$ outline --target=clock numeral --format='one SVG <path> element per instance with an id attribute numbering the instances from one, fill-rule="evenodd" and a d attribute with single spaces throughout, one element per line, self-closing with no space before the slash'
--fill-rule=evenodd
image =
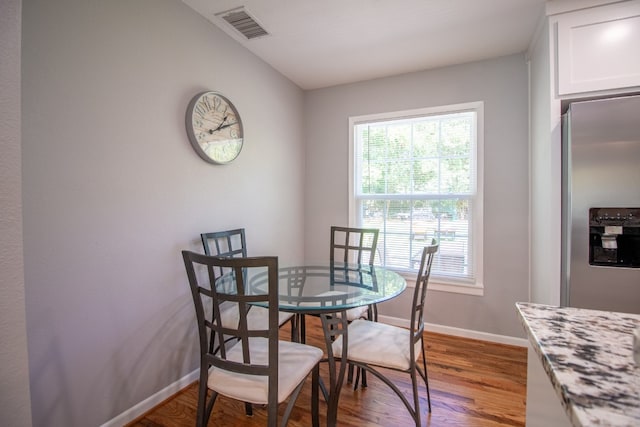
<path id="1" fill-rule="evenodd" d="M 206 111 L 202 104 L 199 104 L 195 106 L 194 111 L 199 115 L 203 118 L 206 114 L 207 110 Z"/>
<path id="2" fill-rule="evenodd" d="M 207 111 L 210 110 L 210 104 L 208 96 L 205 96 L 201 105 L 203 105 L 203 106 Z"/>

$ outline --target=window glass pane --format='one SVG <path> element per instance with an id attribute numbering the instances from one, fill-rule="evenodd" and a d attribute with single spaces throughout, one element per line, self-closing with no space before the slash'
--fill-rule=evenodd
<path id="1" fill-rule="evenodd" d="M 362 193 L 367 194 L 383 194 L 387 192 L 386 180 L 387 170 L 387 161 L 368 161 L 362 163 L 361 166 L 362 172 L 360 177 L 362 181 Z"/>
<path id="2" fill-rule="evenodd" d="M 409 261 L 408 252 L 407 250 L 409 246 L 409 236 L 398 231 L 394 232 L 389 232 L 385 233 L 381 243 L 383 246 L 383 254 L 385 262 L 385 265 L 406 269 L 410 268 Z"/>
<path id="3" fill-rule="evenodd" d="M 358 155 L 361 172 L 359 178 L 360 192 L 367 194 L 372 194 L 377 193 L 381 194 L 386 192 L 386 174 L 387 168 L 386 157 L 387 145 L 385 136 L 386 131 L 384 126 L 376 126 L 362 125 L 356 127 L 356 148 Z"/>
<path id="4" fill-rule="evenodd" d="M 439 159 L 416 159 L 414 162 L 414 193 L 430 193 L 434 194 L 438 193 L 439 185 Z"/>
<path id="5" fill-rule="evenodd" d="M 446 194 L 457 193 L 464 193 L 468 194 L 471 192 L 470 159 L 468 158 L 444 158 L 441 162 L 442 187 L 441 192 Z"/>
<path id="6" fill-rule="evenodd" d="M 472 116 L 465 114 L 457 117 L 442 120 L 441 125 L 441 155 L 446 156 L 462 156 L 469 155 L 472 133 Z"/>
<path id="7" fill-rule="evenodd" d="M 412 174 L 412 162 L 409 160 L 396 160 L 398 161 L 388 162 L 388 168 L 389 172 L 387 176 L 387 194 L 407 194 L 412 192 L 411 180 Z"/>
<path id="8" fill-rule="evenodd" d="M 363 200 L 358 204 L 358 209 L 362 223 L 366 228 L 380 228 L 379 225 L 383 222 L 381 221 L 383 214 L 384 210 L 383 201 L 371 200 Z M 376 225 L 371 225 L 374 221 Z"/>
<path id="9" fill-rule="evenodd" d="M 381 126 L 363 126 L 363 141 L 366 141 L 366 150 L 363 154 L 364 159 L 372 160 L 383 159 L 386 157 L 387 148 L 385 127 Z"/>
<path id="10" fill-rule="evenodd" d="M 413 154 L 414 158 L 434 157 L 438 157 L 438 122 L 435 120 L 428 120 L 426 121 L 418 122 L 413 127 Z"/>
<path id="11" fill-rule="evenodd" d="M 411 158 L 411 125 L 407 123 L 403 123 L 399 124 L 392 124 L 387 127 L 387 142 L 388 158 L 393 159 L 407 159 Z"/>

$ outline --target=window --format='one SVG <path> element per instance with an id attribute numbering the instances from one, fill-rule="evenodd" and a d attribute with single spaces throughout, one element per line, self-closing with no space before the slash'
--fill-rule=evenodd
<path id="1" fill-rule="evenodd" d="M 350 158 L 350 215 L 352 224 L 361 227 L 374 227 L 380 230 L 377 263 L 413 276 L 419 265 L 422 248 L 434 238 L 439 242 L 440 248 L 432 268 L 432 288 L 477 294 L 482 292 L 482 154 L 483 102 L 350 118 Z"/>

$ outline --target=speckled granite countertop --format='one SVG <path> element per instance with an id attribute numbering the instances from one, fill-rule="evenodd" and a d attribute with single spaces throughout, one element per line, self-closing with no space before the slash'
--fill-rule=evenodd
<path id="1" fill-rule="evenodd" d="M 517 307 L 530 341 L 551 381 L 572 424 L 577 427 L 598 426 L 640 426 L 640 366 L 636 366 L 633 359 L 633 330 L 640 325 L 640 315 L 620 313 L 526 303 L 516 303 Z"/>

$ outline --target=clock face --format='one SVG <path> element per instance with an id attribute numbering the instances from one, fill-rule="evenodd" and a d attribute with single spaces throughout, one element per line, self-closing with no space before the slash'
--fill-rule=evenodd
<path id="1" fill-rule="evenodd" d="M 192 146 L 201 158 L 210 163 L 223 164 L 233 161 L 240 153 L 243 143 L 243 129 L 239 114 L 232 103 L 219 93 L 207 91 L 196 95 L 191 101 L 187 109 L 186 120 L 187 133 Z"/>

